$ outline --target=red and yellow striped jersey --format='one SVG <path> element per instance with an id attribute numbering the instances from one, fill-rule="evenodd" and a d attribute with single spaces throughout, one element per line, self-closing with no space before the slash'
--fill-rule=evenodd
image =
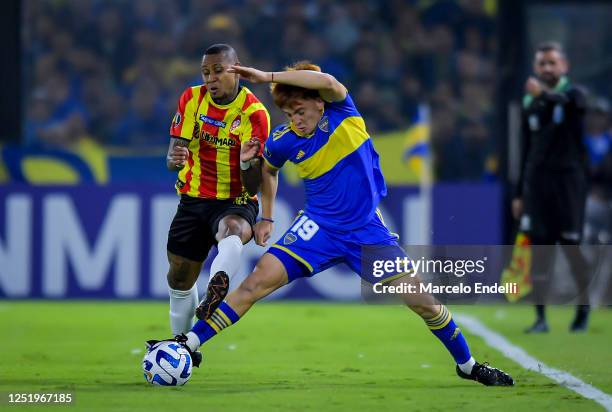
<path id="1" fill-rule="evenodd" d="M 205 85 L 186 88 L 179 100 L 177 111 L 170 127 L 170 136 L 190 140 L 188 148 L 190 152 L 187 164 L 179 173 L 176 188 L 178 193 L 194 197 L 218 199 L 231 199 L 243 196 L 245 192 L 240 179 L 240 153 L 241 143 L 249 140 L 253 137 L 260 139 L 262 151 L 270 129 L 270 117 L 265 107 L 250 90 L 242 86 L 234 101 L 226 105 L 221 105 L 214 102 Z"/>

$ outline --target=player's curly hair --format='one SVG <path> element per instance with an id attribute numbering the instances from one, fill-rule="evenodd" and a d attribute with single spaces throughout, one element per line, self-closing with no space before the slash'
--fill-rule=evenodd
<path id="1" fill-rule="evenodd" d="M 272 96 L 275 104 L 280 108 L 285 107 L 294 99 L 315 99 L 320 97 L 318 90 L 308 89 L 290 85 L 276 83 L 272 83 L 270 87 Z M 285 67 L 285 71 L 306 70 L 321 72 L 321 68 L 317 65 L 307 60 L 299 61 L 290 66 Z"/>

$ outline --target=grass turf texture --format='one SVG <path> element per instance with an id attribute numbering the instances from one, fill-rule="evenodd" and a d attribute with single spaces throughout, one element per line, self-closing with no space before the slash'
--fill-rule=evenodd
<path id="1" fill-rule="evenodd" d="M 3 360 L 0 364 L 0 408 L 9 410 L 36 409 L 55 406 L 7 406 L 7 392 L 72 392 L 75 400 L 68 410 L 98 411 L 215 410 L 233 411 L 256 410 L 424 410 L 538 410 L 603 410 L 599 405 L 559 386 L 539 373 L 527 371 L 484 344 L 479 338 L 466 334 L 476 358 L 512 373 L 518 384 L 512 388 L 488 388 L 455 376 L 453 360 L 416 315 L 402 307 L 304 303 L 260 303 L 242 320 L 205 345 L 203 366 L 195 370 L 189 384 L 180 388 L 161 388 L 145 384 L 141 369 L 142 350 L 146 339 L 168 337 L 167 304 L 134 302 L 5 302 L 0 305 L 0 322 L 5 333 L 0 342 Z M 609 343 L 612 339 L 612 312 L 603 309 L 593 314 L 591 331 L 585 335 L 570 335 L 566 328 L 572 316 L 571 308 L 555 308 L 550 311 L 552 334 L 545 336 L 526 337 L 520 332 L 533 318 L 529 307 L 461 307 L 452 310 L 478 316 L 486 324 L 549 365 L 566 370 L 609 393 L 611 388 Z"/>

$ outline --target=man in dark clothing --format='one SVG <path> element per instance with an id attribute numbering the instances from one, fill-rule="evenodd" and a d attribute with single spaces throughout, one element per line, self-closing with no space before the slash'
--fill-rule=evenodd
<path id="1" fill-rule="evenodd" d="M 589 310 L 587 289 L 588 285 L 587 263 L 578 246 L 581 240 L 587 187 L 587 158 L 583 138 L 583 126 L 586 108 L 586 97 L 584 91 L 570 83 L 566 76 L 568 64 L 561 46 L 556 43 L 544 43 L 538 47 L 534 61 L 534 70 L 537 78 L 531 77 L 526 82 L 526 95 L 523 102 L 522 123 L 522 148 L 521 171 L 517 193 L 512 205 L 514 217 L 520 220 L 520 230 L 527 233 L 534 247 L 532 274 L 537 320 L 526 332 L 548 332 L 548 327 L 545 316 L 545 303 L 548 286 L 548 271 L 554 260 L 554 246 L 543 247 L 538 245 L 554 245 L 559 243 L 569 262 L 571 271 L 577 286 L 578 305 L 576 315 L 569 329 L 575 332 L 586 330 Z"/>

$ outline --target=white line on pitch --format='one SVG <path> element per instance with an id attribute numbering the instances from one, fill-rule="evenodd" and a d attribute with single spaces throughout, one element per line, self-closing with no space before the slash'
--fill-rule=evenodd
<path id="1" fill-rule="evenodd" d="M 455 314 L 454 316 L 461 326 L 473 334 L 482 338 L 490 347 L 498 349 L 504 356 L 519 364 L 526 369 L 540 373 L 555 381 L 560 385 L 596 402 L 604 407 L 607 411 L 612 412 L 612 396 L 591 385 L 588 384 L 567 372 L 547 366 L 542 362 L 530 355 L 520 347 L 513 344 L 504 337 L 488 328 L 478 320 L 471 316 Z"/>

